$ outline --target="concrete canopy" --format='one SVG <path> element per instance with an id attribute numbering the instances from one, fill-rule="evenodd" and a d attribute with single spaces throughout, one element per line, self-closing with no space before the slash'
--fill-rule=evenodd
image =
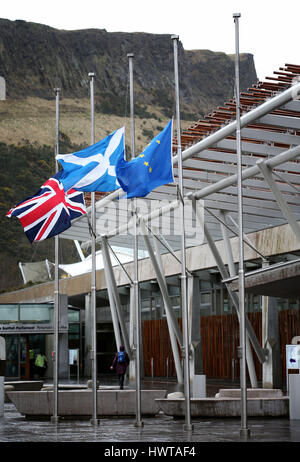
<path id="1" fill-rule="evenodd" d="M 244 232 L 249 233 L 268 228 L 282 225 L 289 222 L 268 180 L 257 162 L 265 164 L 278 193 L 282 196 L 287 208 L 296 221 L 300 220 L 300 209 L 299 194 L 300 186 L 299 163 L 300 119 L 299 82 L 295 83 L 293 79 L 300 75 L 300 66 L 288 65 L 279 76 L 273 78 L 276 82 L 258 82 L 241 95 L 241 123 L 242 133 Z M 185 200 L 189 194 L 202 200 L 200 207 L 205 217 L 205 223 L 212 238 L 216 241 L 222 239 L 222 232 L 220 224 L 221 215 L 230 237 L 237 235 L 238 208 L 237 183 L 237 162 L 235 132 L 236 128 L 234 100 L 227 103 L 182 133 L 183 157 L 183 173 Z M 99 238 L 103 234 L 109 237 L 110 244 L 125 247 L 133 247 L 133 237 L 128 234 L 130 216 L 125 205 L 126 199 L 114 200 L 122 193 L 119 189 L 96 202 L 97 233 Z M 177 202 L 177 158 L 175 154 L 173 161 L 175 183 L 158 187 L 148 195 L 145 201 L 158 200 L 163 204 Z M 88 247 L 90 240 L 89 226 L 85 216 L 73 223 L 68 230 L 61 234 L 61 238 L 76 239 Z M 187 236 L 187 247 L 205 243 L 204 237 L 195 224 L 195 219 L 192 214 L 187 216 L 186 224 Z M 170 218 L 173 232 L 165 237 L 174 251 L 180 248 L 180 231 L 179 220 L 175 215 Z M 144 241 L 139 239 L 139 248 L 144 250 Z M 287 157 L 282 156 L 293 149 L 297 149 Z M 109 229 L 105 226 L 107 218 L 110 224 Z M 176 139 L 174 139 L 174 149 L 176 149 Z M 167 251 L 161 246 L 161 252 Z"/>
<path id="2" fill-rule="evenodd" d="M 297 260 L 279 264 L 251 272 L 245 274 L 245 292 L 260 295 L 283 298 L 300 298 L 300 261 L 298 258 Z M 234 280 L 229 285 L 230 289 L 234 291 L 238 291 L 238 280 Z"/>

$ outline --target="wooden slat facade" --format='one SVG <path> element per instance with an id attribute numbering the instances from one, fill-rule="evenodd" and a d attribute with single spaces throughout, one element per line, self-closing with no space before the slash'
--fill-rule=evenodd
<path id="1" fill-rule="evenodd" d="M 201 326 L 203 361 L 203 371 L 207 378 L 235 379 L 239 377 L 239 362 L 238 357 L 239 333 L 239 327 L 237 315 L 233 314 L 213 316 L 205 316 L 201 317 Z M 151 377 L 152 373 L 154 377 L 175 377 L 176 375 L 168 331 L 167 321 L 163 319 L 159 320 L 143 321 L 143 341 L 144 369 L 146 377 Z M 286 375 L 285 362 L 285 348 L 286 344 L 290 344 L 293 337 L 300 334 L 300 314 L 299 310 L 285 310 L 278 313 L 279 333 L 281 350 L 282 368 L 282 375 L 284 379 Z M 262 316 L 260 312 L 246 314 L 261 344 L 262 339 Z M 262 379 L 262 367 L 255 353 L 253 353 L 253 357 L 258 381 Z M 181 327 L 181 319 L 179 321 Z"/>

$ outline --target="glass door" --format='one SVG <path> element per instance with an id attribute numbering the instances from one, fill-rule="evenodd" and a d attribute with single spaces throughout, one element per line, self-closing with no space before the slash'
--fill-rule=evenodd
<path id="1" fill-rule="evenodd" d="M 18 336 L 14 335 L 7 335 L 5 336 L 6 344 L 6 360 L 5 377 L 8 378 L 16 378 L 19 376 L 18 359 L 18 350 L 19 352 L 18 343 Z"/>
<path id="2" fill-rule="evenodd" d="M 30 371 L 29 352 L 29 344 L 28 335 L 20 335 L 20 378 L 25 380 L 30 378 Z"/>

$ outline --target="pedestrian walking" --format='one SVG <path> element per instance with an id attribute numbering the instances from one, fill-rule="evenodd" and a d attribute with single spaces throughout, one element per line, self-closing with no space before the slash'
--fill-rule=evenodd
<path id="1" fill-rule="evenodd" d="M 126 371 L 130 361 L 129 357 L 126 351 L 125 350 L 124 346 L 121 345 L 118 352 L 116 353 L 112 364 L 110 368 L 111 370 L 115 370 L 118 376 L 120 388 L 122 390 L 124 386 L 124 379 Z"/>

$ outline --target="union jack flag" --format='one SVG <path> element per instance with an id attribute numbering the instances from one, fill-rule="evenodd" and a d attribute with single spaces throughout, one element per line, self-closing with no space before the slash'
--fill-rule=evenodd
<path id="1" fill-rule="evenodd" d="M 61 171 L 55 175 L 44 183 L 36 193 L 18 204 L 5 215 L 8 217 L 17 216 L 19 219 L 30 242 L 43 240 L 52 237 L 61 233 L 71 226 L 71 220 L 80 216 L 86 213 L 83 193 L 70 188 L 65 194 L 63 187 L 58 178 L 61 176 Z"/>

